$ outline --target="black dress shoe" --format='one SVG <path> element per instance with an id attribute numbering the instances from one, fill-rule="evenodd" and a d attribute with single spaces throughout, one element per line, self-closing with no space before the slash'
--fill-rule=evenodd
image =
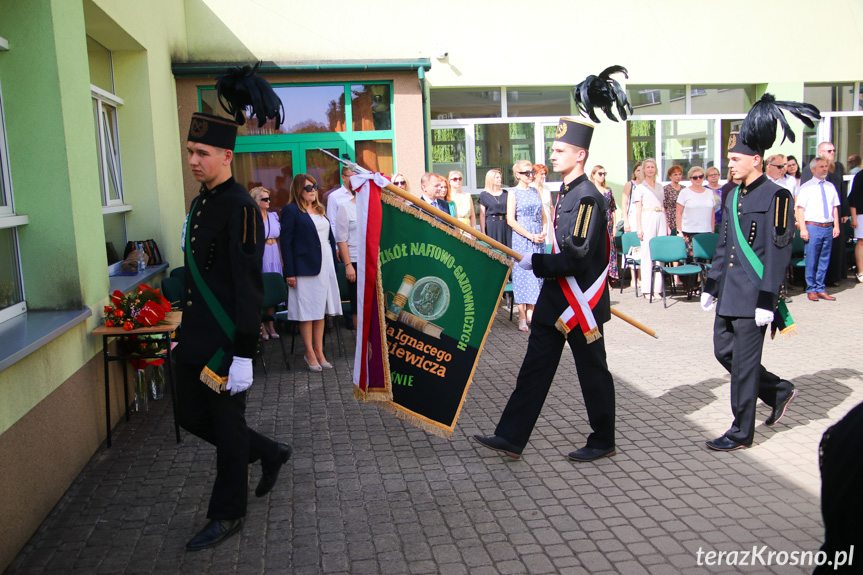
<path id="1" fill-rule="evenodd" d="M 186 547 L 187 551 L 196 551 L 216 546 L 232 535 L 241 530 L 243 523 L 243 518 L 232 520 L 212 520 L 187 543 Z"/>
<path id="2" fill-rule="evenodd" d="M 722 451 L 734 451 L 748 446 L 737 442 L 725 436 L 718 437 L 719 438 L 706 442 L 707 447 L 713 450 Z"/>
<path id="3" fill-rule="evenodd" d="M 473 440 L 487 448 L 504 454 L 515 459 L 520 459 L 522 450 L 501 437 L 495 436 L 487 436 L 473 435 Z"/>
<path id="4" fill-rule="evenodd" d="M 568 454 L 567 458 L 571 461 L 584 462 L 588 462 L 615 455 L 616 451 L 614 447 L 604 449 L 587 447 L 583 447 Z"/>
<path id="5" fill-rule="evenodd" d="M 262 476 L 256 488 L 255 493 L 256 497 L 262 497 L 271 491 L 277 481 L 280 469 L 291 457 L 292 450 L 291 446 L 285 443 L 278 443 L 278 452 L 276 457 L 272 461 L 266 462 L 262 461 Z"/>
<path id="6" fill-rule="evenodd" d="M 778 401 L 771 414 L 765 421 L 765 425 L 771 426 L 779 422 L 784 415 L 789 404 L 797 395 L 797 390 L 793 388 L 792 389 L 791 393 L 782 400 Z"/>

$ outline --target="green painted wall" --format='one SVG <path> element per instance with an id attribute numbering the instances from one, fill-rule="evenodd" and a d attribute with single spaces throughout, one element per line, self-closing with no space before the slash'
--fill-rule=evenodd
<path id="1" fill-rule="evenodd" d="M 0 53 L 0 86 L 3 92 L 16 212 L 29 216 L 29 224 L 18 229 L 25 293 L 29 310 L 91 307 L 94 317 L 0 373 L 0 435 L 101 351 L 101 340 L 88 335 L 101 321 L 102 306 L 107 302 L 108 284 L 94 120 L 92 110 L 87 35 L 113 51 L 115 92 L 126 103 L 118 110 L 121 156 L 126 202 L 134 206 L 127 219 L 128 237 L 134 239 L 157 239 L 165 259 L 179 266 L 182 259 L 178 239 L 184 212 L 176 90 L 170 67 L 172 59 L 186 54 L 184 0 L 153 0 L 147 3 L 101 0 L 38 0 L 16 2 L 0 1 L 0 35 L 9 41 L 10 51 Z"/>

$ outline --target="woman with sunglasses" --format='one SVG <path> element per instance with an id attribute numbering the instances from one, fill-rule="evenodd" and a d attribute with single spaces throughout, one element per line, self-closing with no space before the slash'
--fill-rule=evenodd
<path id="1" fill-rule="evenodd" d="M 250 193 L 258 204 L 264 224 L 266 243 L 264 248 L 262 273 L 275 273 L 282 274 L 282 261 L 279 240 L 281 227 L 278 216 L 275 212 L 268 212 L 271 202 L 272 191 L 260 186 L 251 189 Z M 280 337 L 275 328 L 273 320 L 262 324 L 262 337 L 265 341 L 271 338 L 276 339 Z M 265 314 L 272 316 L 274 308 L 264 309 Z"/>
<path id="2" fill-rule="evenodd" d="M 305 358 L 309 371 L 318 372 L 333 367 L 325 358 L 323 348 L 324 316 L 329 315 L 341 315 L 341 301 L 335 269 L 335 239 L 324 207 L 320 202 L 316 180 L 309 174 L 297 174 L 291 184 L 290 203 L 283 207 L 281 214 L 282 230 L 280 240 L 284 266 L 284 274 L 288 288 L 288 320 L 299 322 L 300 331 L 305 347 Z"/>
<path id="3" fill-rule="evenodd" d="M 411 193 L 410 186 L 408 181 L 404 175 L 400 173 L 393 174 L 392 181 L 393 185 L 402 188 L 405 192 Z"/>
<path id="4" fill-rule="evenodd" d="M 675 228 L 685 241 L 688 258 L 693 257 L 692 244 L 692 239 L 695 234 L 713 232 L 714 226 L 714 214 L 718 201 L 714 193 L 708 188 L 702 185 L 705 176 L 702 167 L 694 166 L 689 170 L 688 177 L 691 182 L 691 186 L 682 190 L 677 199 Z"/>
<path id="5" fill-rule="evenodd" d="M 532 162 L 524 160 L 515 163 L 512 170 L 518 184 L 508 195 L 507 206 L 507 222 L 512 229 L 512 249 L 525 257 L 530 257 L 535 253 L 543 253 L 545 249 L 545 230 L 547 223 L 542 207 L 542 198 L 536 189 L 529 187 L 535 175 Z M 542 283 L 542 279 L 537 278 L 531 270 L 526 270 L 518 266 L 513 266 L 512 275 L 514 300 L 519 309 L 519 331 L 527 331 L 531 321 L 534 307 L 536 303 Z"/>
<path id="6" fill-rule="evenodd" d="M 454 217 L 473 228 L 476 226 L 476 218 L 472 198 L 470 192 L 462 189 L 463 173 L 454 170 L 449 172 L 447 178 L 450 190 L 449 195 L 446 199 L 454 205 Z"/>
<path id="7" fill-rule="evenodd" d="M 590 179 L 606 200 L 606 215 L 608 224 L 608 233 L 612 239 L 609 260 L 608 277 L 612 285 L 616 285 L 619 280 L 617 262 L 617 248 L 614 239 L 616 227 L 616 211 L 617 207 L 613 195 L 612 189 L 606 186 L 607 171 L 602 165 L 595 165 L 591 172 Z"/>

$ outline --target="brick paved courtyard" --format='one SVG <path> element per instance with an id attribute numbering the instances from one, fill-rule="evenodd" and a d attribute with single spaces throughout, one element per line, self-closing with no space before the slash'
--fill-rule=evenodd
<path id="1" fill-rule="evenodd" d="M 801 394 L 774 429 L 762 425 L 770 410 L 760 405 L 754 447 L 733 453 L 708 452 L 703 442 L 724 433 L 731 421 L 728 378 L 711 354 L 712 315 L 701 311 L 696 300 L 675 297 L 667 309 L 634 297 L 632 289 L 613 293 L 612 305 L 655 329 L 661 337 L 656 341 L 614 318 L 606 327 L 606 348 L 617 391 L 617 456 L 590 465 L 567 462 L 566 453 L 582 445 L 588 428 L 574 366 L 567 350 L 536 429 L 521 461 L 506 460 L 469 442 L 472 433 L 491 434 L 513 385 L 528 339 L 500 308 L 452 441 L 428 435 L 371 405 L 354 401 L 350 378 L 353 335 L 345 330 L 349 356 L 336 357 L 334 336 L 327 339 L 334 370 L 316 374 L 303 371 L 299 338 L 293 371 L 285 371 L 276 342 L 268 342 L 269 376 L 258 365 L 246 415 L 252 427 L 293 444 L 295 452 L 272 494 L 260 500 L 251 495 L 244 531 L 214 550 L 186 553 L 183 545 L 203 525 L 215 468 L 215 449 L 184 433 L 184 443 L 175 444 L 168 400 L 152 403 L 151 412 L 116 426 L 113 449 L 100 449 L 7 572 L 14 573 L 268 573 L 434 574 L 601 573 L 649 574 L 762 572 L 807 573 L 812 569 L 789 566 L 697 566 L 697 551 L 744 550 L 763 545 L 774 551 L 816 551 L 822 539 L 816 447 L 824 430 L 863 399 L 854 317 L 863 307 L 863 286 L 847 279 L 835 292 L 837 302 L 808 302 L 796 289 L 790 309 L 801 328 L 799 337 L 765 343 L 764 365 L 795 383 Z M 260 476 L 260 466 L 250 468 L 252 489 Z"/>

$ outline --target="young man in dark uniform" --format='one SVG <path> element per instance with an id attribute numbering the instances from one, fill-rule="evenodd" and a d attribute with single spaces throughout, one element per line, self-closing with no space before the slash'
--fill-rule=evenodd
<path id="1" fill-rule="evenodd" d="M 534 313 L 527 351 L 513 392 L 492 437 L 475 435 L 474 439 L 483 446 L 518 459 L 526 445 L 543 406 L 560 361 L 564 344 L 568 341 L 574 358 L 592 432 L 585 446 L 567 455 L 571 461 L 591 461 L 615 454 L 614 424 L 615 418 L 614 384 L 606 362 L 602 324 L 610 319 L 609 295 L 606 280 L 610 242 L 607 227 L 605 199 L 583 171 L 594 126 L 563 117 L 558 126 L 551 157 L 555 172 L 562 174 L 563 182 L 554 212 L 554 254 L 535 254 L 517 263 L 544 280 Z"/>
<path id="2" fill-rule="evenodd" d="M 273 488 L 281 467 L 291 456 L 291 446 L 265 437 L 247 427 L 245 418 L 246 390 L 253 384 L 252 363 L 259 335 L 263 294 L 262 261 L 264 246 L 264 228 L 259 209 L 249 193 L 233 179 L 230 167 L 238 124 L 223 118 L 197 113 L 192 116 L 187 145 L 188 163 L 196 180 L 202 183 L 200 194 L 192 203 L 186 230 L 184 262 L 186 269 L 183 318 L 178 349 L 177 415 L 181 425 L 189 432 L 214 445 L 217 451 L 217 473 L 207 515 L 210 521 L 186 546 L 191 551 L 215 546 L 241 529 L 247 503 L 248 464 L 261 460 L 263 472 L 255 493 L 260 498 Z"/>
<path id="3" fill-rule="evenodd" d="M 714 329 L 714 352 L 717 359 L 731 375 L 731 401 L 734 420 L 730 429 L 723 436 L 705 443 L 712 450 L 731 451 L 750 446 L 754 435 L 756 399 L 760 399 L 773 409 L 765 424 L 771 426 L 778 422 L 797 393 L 792 383 L 768 371 L 760 364 L 765 330 L 777 318 L 777 328 L 791 329 L 792 323 L 783 303 L 779 302 L 779 291 L 791 258 L 792 242 L 795 230 L 794 199 L 788 190 L 769 180 L 761 168 L 765 150 L 773 145 L 776 133 L 776 116 L 783 113 L 780 107 L 794 110 L 796 116 L 807 122 L 800 114 L 819 116 L 816 108 L 790 102 L 775 103 L 772 95 L 765 94 L 749 113 L 739 132 L 731 132 L 728 148 L 729 167 L 733 178 L 742 183 L 724 196 L 722 227 L 711 269 L 708 273 L 701 300 L 702 309 L 709 311 L 716 306 Z"/>

